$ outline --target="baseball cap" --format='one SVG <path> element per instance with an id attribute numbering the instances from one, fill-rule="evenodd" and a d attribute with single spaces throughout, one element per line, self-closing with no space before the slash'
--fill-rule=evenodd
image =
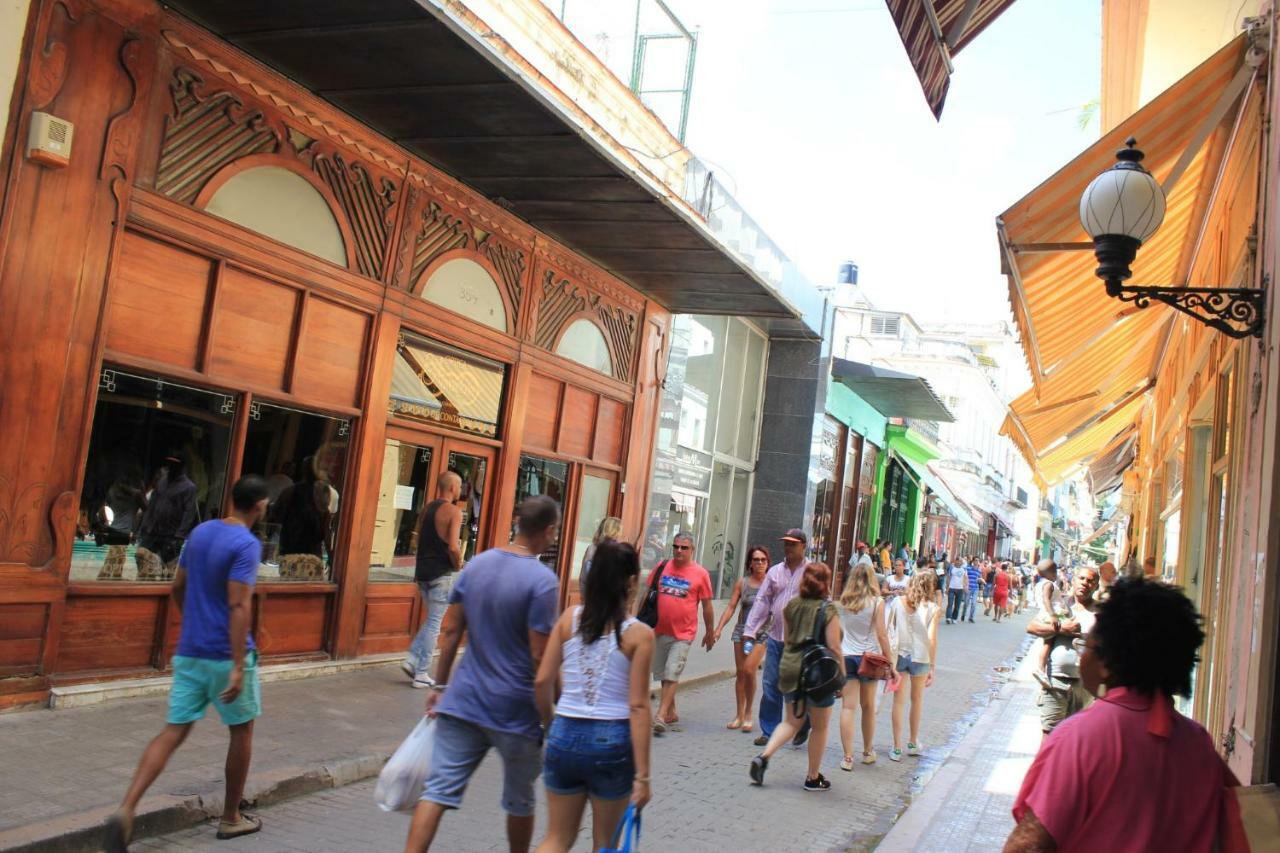
<path id="1" fill-rule="evenodd" d="M 858 541 L 855 547 L 858 548 L 868 548 L 867 544 L 863 541 Z"/>
<path id="2" fill-rule="evenodd" d="M 780 538 L 784 541 L 791 541 L 798 542 L 802 544 L 807 544 L 807 535 L 802 529 L 796 528 L 791 528 Z"/>

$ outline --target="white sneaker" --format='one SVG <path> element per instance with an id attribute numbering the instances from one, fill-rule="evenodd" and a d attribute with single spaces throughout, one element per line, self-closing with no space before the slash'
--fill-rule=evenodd
<path id="1" fill-rule="evenodd" d="M 406 658 L 400 662 L 400 669 L 411 679 L 416 678 L 417 672 L 417 667 L 411 660 Z"/>
<path id="2" fill-rule="evenodd" d="M 888 752 L 888 756 L 891 761 L 900 762 L 903 755 L 902 749 L 892 748 Z"/>
<path id="3" fill-rule="evenodd" d="M 412 686 L 417 689 L 425 689 L 435 687 L 436 683 L 431 677 L 424 675 L 422 676 L 418 676 L 413 678 Z"/>
<path id="4" fill-rule="evenodd" d="M 906 754 L 910 756 L 919 756 L 923 754 L 923 743 L 909 743 L 907 745 Z"/>

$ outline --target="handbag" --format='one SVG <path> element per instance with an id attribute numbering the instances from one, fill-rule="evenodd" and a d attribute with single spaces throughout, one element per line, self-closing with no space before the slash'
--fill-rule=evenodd
<path id="1" fill-rule="evenodd" d="M 797 698 L 794 704 L 797 716 L 801 716 L 800 708 L 807 701 L 823 701 L 839 692 L 844 684 L 840 674 L 840 664 L 823 639 L 825 624 L 825 604 L 820 606 L 816 616 L 813 635 L 802 648 Z"/>
<path id="2" fill-rule="evenodd" d="M 639 842 L 641 830 L 641 816 L 632 803 L 628 805 L 613 835 L 609 847 L 601 848 L 597 853 L 635 853 L 639 848 Z"/>
<path id="3" fill-rule="evenodd" d="M 670 560 L 664 560 L 652 577 L 644 600 L 636 616 L 637 620 L 655 629 L 658 622 L 658 601 L 659 593 L 657 588 L 663 573 Z"/>
<path id="4" fill-rule="evenodd" d="M 892 668 L 889 658 L 876 652 L 863 652 L 857 673 L 858 677 L 880 680 L 889 680 Z M 871 624 L 874 630 L 874 611 Z M 880 606 L 878 601 L 876 607 Z M 866 638 L 869 642 L 870 637 Z"/>

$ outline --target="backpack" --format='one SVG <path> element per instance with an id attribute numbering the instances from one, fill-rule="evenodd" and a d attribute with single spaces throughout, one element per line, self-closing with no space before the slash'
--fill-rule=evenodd
<path id="1" fill-rule="evenodd" d="M 802 706 L 809 701 L 823 701 L 837 694 L 843 686 L 838 660 L 826 645 L 824 635 L 826 606 L 824 602 L 816 615 L 814 633 L 801 649 L 801 659 L 796 699 L 794 704 L 796 716 L 802 716 Z"/>

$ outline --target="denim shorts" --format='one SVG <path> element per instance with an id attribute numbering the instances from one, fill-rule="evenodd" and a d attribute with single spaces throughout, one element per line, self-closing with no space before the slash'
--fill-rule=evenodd
<path id="1" fill-rule="evenodd" d="M 203 718 L 209 705 L 213 705 L 225 725 L 232 726 L 250 722 L 261 714 L 261 707 L 256 650 L 246 652 L 241 692 L 231 703 L 223 703 L 219 697 L 226 687 L 232 667 L 232 660 L 216 660 L 175 655 L 171 660 L 173 679 L 169 695 L 167 723 L 180 725 L 191 723 Z"/>
<path id="2" fill-rule="evenodd" d="M 822 700 L 818 700 L 806 699 L 804 704 L 808 708 L 829 708 L 834 706 L 838 693 L 834 693 Z M 783 698 L 787 705 L 791 705 L 799 700 L 799 691 L 785 693 Z"/>
<path id="3" fill-rule="evenodd" d="M 898 672 L 915 676 L 923 676 L 928 674 L 931 670 L 932 664 L 926 662 L 922 663 L 914 662 L 909 655 L 899 654 L 896 667 Z"/>
<path id="4" fill-rule="evenodd" d="M 859 676 L 858 672 L 862 659 L 862 655 L 845 655 L 844 658 L 846 670 L 846 683 L 857 681 L 864 683 L 870 683 L 878 680 L 870 677 Z"/>
<path id="5" fill-rule="evenodd" d="M 544 782 L 548 791 L 562 795 L 588 794 L 592 798 L 614 800 L 629 797 L 632 792 L 635 770 L 629 720 L 596 720 L 556 716 L 547 735 L 544 765 Z"/>
<path id="6" fill-rule="evenodd" d="M 496 748 L 502 759 L 504 777 L 501 807 L 510 815 L 524 817 L 533 816 L 536 804 L 534 785 L 541 769 L 541 752 L 538 739 L 482 726 L 445 714 L 436 717 L 431 767 L 420 799 L 451 808 L 458 808 L 470 778 L 491 748 Z"/>

